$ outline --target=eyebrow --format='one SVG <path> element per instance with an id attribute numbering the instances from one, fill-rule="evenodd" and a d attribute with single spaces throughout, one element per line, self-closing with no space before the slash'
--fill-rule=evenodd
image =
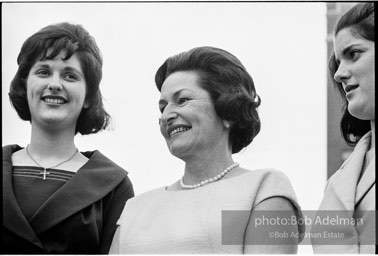
<path id="1" fill-rule="evenodd" d="M 40 64 L 36 63 L 38 64 L 33 65 L 32 69 L 39 68 L 49 68 L 51 67 L 47 64 Z"/>
<path id="2" fill-rule="evenodd" d="M 191 93 L 191 90 L 186 88 L 182 88 L 182 89 L 177 90 L 179 91 L 174 92 L 172 96 L 174 99 L 178 97 L 178 95 L 182 93 L 184 91 L 190 91 Z M 160 99 L 158 103 L 160 107 L 161 106 L 164 105 L 167 101 L 163 99 Z"/>

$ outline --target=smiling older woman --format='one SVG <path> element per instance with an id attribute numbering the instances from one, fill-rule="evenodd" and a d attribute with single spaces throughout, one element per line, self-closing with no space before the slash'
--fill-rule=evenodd
<path id="1" fill-rule="evenodd" d="M 79 152 L 74 143 L 76 133 L 87 134 L 95 133 L 107 127 L 110 117 L 104 109 L 99 85 L 102 77 L 102 58 L 95 41 L 82 26 L 68 23 L 60 23 L 45 27 L 30 37 L 24 42 L 17 60 L 19 65 L 18 70 L 11 84 L 9 95 L 12 104 L 22 119 L 31 122 L 31 135 L 30 144 L 24 148 L 17 145 L 10 145 L 3 147 L 3 233 L 2 254 L 96 254 L 108 252 L 116 227 L 116 223 L 127 200 L 134 195 L 133 188 L 126 171 L 97 151 Z"/>
<path id="2" fill-rule="evenodd" d="M 162 114 L 160 121 L 160 129 L 171 153 L 185 162 L 185 169 L 182 178 L 170 186 L 165 186 L 140 195 L 129 201 L 119 221 L 119 226 L 113 241 L 111 253 L 258 253 L 296 253 L 299 233 L 303 232 L 303 225 L 293 225 L 264 227 L 258 233 L 255 220 L 263 213 L 268 214 L 280 209 L 286 217 L 296 218 L 302 215 L 289 180 L 283 173 L 272 169 L 255 170 L 251 171 L 243 168 L 232 159 L 232 154 L 237 153 L 251 143 L 260 130 L 260 122 L 257 110 L 260 103 L 252 78 L 238 59 L 227 51 L 212 47 L 199 47 L 167 59 L 156 73 L 155 81 L 160 93 L 159 108 Z M 273 230 L 297 235 L 283 241 L 267 236 Z"/>

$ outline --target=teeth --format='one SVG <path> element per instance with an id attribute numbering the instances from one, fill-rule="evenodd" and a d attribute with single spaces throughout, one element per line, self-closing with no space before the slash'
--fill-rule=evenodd
<path id="1" fill-rule="evenodd" d="M 47 98 L 43 100 L 48 103 L 58 104 L 62 104 L 65 102 L 61 99 L 55 99 Z"/>
<path id="2" fill-rule="evenodd" d="M 189 130 L 189 128 L 183 127 L 179 127 L 175 129 L 170 133 L 170 137 L 171 136 L 177 133 Z"/>

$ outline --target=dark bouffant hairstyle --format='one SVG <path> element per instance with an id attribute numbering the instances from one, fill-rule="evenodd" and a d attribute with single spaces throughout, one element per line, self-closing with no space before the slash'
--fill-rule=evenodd
<path id="1" fill-rule="evenodd" d="M 27 100 L 26 83 L 30 70 L 35 63 L 39 60 L 54 59 L 62 50 L 66 52 L 65 60 L 69 59 L 73 54 L 77 55 L 83 70 L 87 87 L 86 90 L 86 99 L 89 103 L 89 107 L 85 109 L 83 108 L 78 118 L 75 133 L 79 132 L 83 135 L 87 134 L 96 133 L 102 129 L 104 129 L 109 125 L 110 119 L 110 115 L 105 111 L 102 100 L 102 96 L 99 87 L 100 82 L 102 78 L 102 66 L 103 62 L 101 53 L 93 37 L 80 25 L 76 25 L 65 22 L 47 26 L 31 36 L 25 41 L 17 58 L 18 68 L 17 72 L 11 83 L 9 95 L 11 103 L 22 120 L 31 121 L 31 116 Z"/>
<path id="2" fill-rule="evenodd" d="M 217 115 L 222 119 L 227 120 L 231 123 L 230 140 L 232 147 L 232 153 L 237 153 L 252 142 L 255 136 L 259 133 L 261 125 L 257 109 L 261 102 L 261 98 L 257 95 L 252 78 L 239 60 L 232 54 L 224 50 L 213 47 L 198 47 L 171 57 L 166 60 L 158 70 L 155 76 L 155 82 L 159 92 L 165 80 L 170 74 L 180 71 L 194 71 L 199 77 L 199 85 L 208 92 L 212 100 Z"/>
<path id="3" fill-rule="evenodd" d="M 334 37 L 344 28 L 350 28 L 352 33 L 355 35 L 370 41 L 374 41 L 374 3 L 362 3 L 354 6 L 344 14 L 342 16 L 338 21 L 334 29 Z M 342 117 L 340 126 L 343 137 L 349 145 L 356 145 L 362 136 L 371 130 L 370 121 L 368 120 L 361 120 L 351 115 L 348 110 L 348 103 L 345 92 L 341 83 L 339 83 L 333 78 L 339 66 L 335 58 L 335 54 L 333 53 L 330 58 L 329 63 L 329 74 L 331 80 L 341 95 L 344 103 L 343 109 L 344 113 Z"/>

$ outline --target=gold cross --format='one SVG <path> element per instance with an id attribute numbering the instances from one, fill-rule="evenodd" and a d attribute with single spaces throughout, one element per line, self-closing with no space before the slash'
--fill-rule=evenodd
<path id="1" fill-rule="evenodd" d="M 52 174 L 49 172 L 47 172 L 47 167 L 46 169 L 45 167 L 43 172 L 40 172 L 40 174 L 43 174 L 43 179 L 46 180 L 46 175 L 48 174 Z"/>

